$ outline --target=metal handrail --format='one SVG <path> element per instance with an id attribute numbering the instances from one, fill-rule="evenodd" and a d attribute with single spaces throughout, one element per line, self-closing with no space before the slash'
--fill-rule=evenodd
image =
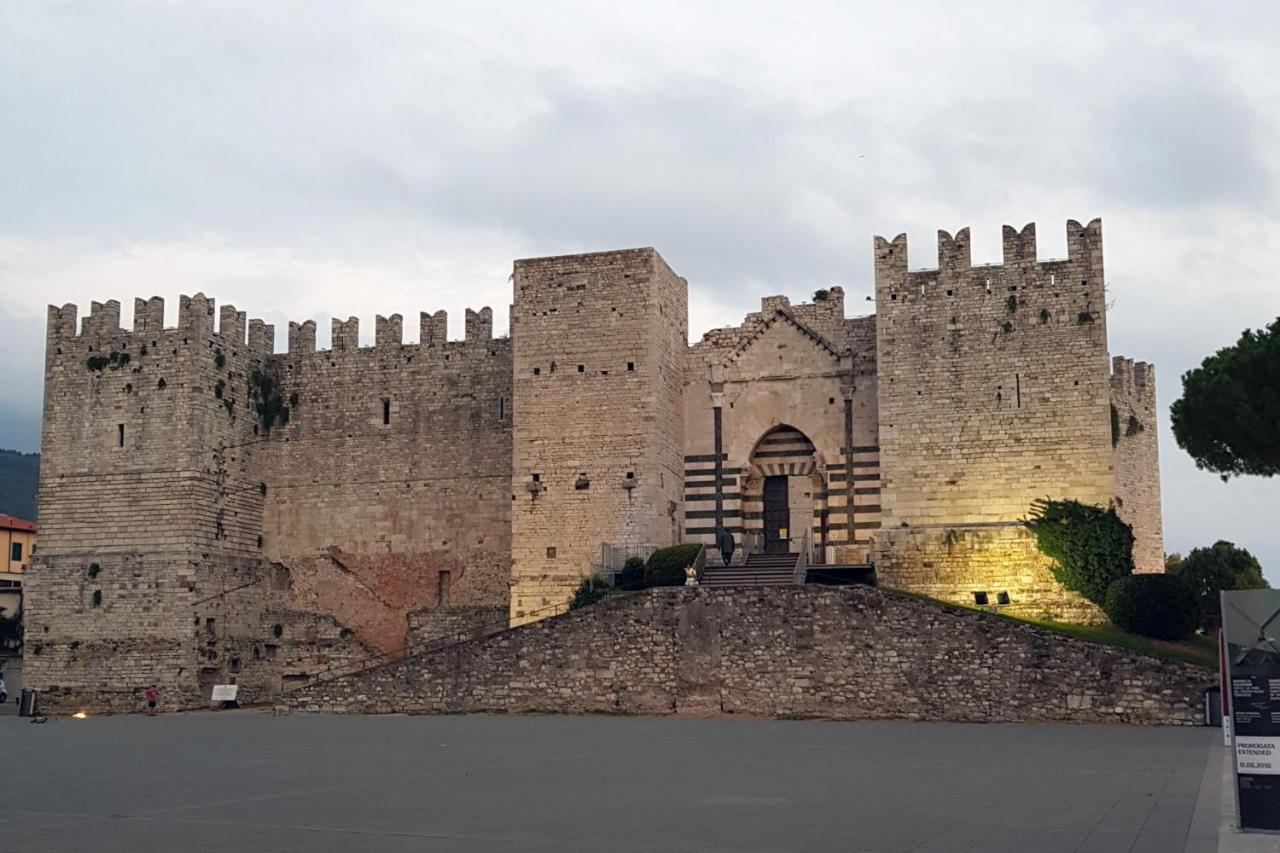
<path id="1" fill-rule="evenodd" d="M 707 556 L 707 548 L 706 544 L 702 544 L 694 561 L 693 566 L 695 570 L 695 577 L 700 584 L 705 569 Z"/>
<path id="2" fill-rule="evenodd" d="M 367 656 L 326 667 L 313 673 L 303 682 L 282 685 L 282 692 L 292 692 L 326 683 L 344 677 L 363 673 L 417 654 L 432 653 L 473 640 L 488 638 L 512 629 L 508 616 L 504 615 L 499 623 L 496 619 L 467 630 L 430 638 L 416 643 L 408 644 L 389 652 Z M 524 617 L 547 617 L 569 612 L 569 603 L 563 603 L 525 612 Z"/>
<path id="3" fill-rule="evenodd" d="M 811 546 L 812 533 L 811 529 L 806 528 L 802 538 L 793 579 L 794 584 L 804 584 L 809 562 Z"/>

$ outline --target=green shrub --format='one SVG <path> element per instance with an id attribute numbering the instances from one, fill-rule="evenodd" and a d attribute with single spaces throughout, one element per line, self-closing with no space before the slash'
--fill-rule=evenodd
<path id="1" fill-rule="evenodd" d="M 672 546 L 654 551 L 646 563 L 644 575 L 644 583 L 646 587 L 665 586 L 683 586 L 686 580 L 684 569 L 695 561 L 701 546 L 695 543 Z"/>
<path id="2" fill-rule="evenodd" d="M 594 604 L 610 595 L 614 591 L 602 577 L 593 574 L 583 579 L 570 602 L 569 609 L 574 610 Z"/>
<path id="3" fill-rule="evenodd" d="M 1066 589 L 1078 592 L 1095 604 L 1103 605 L 1109 588 L 1114 581 L 1132 574 L 1134 565 L 1132 556 L 1133 536 L 1131 527 L 1119 518 L 1113 507 L 1105 509 L 1071 500 L 1053 501 L 1041 499 L 1033 503 L 1030 516 L 1024 523 L 1035 534 L 1040 551 L 1054 561 L 1053 574 Z"/>
<path id="4" fill-rule="evenodd" d="M 1137 574 L 1118 579 L 1108 589 L 1104 608 L 1109 618 L 1115 626 L 1127 632 L 1160 640 L 1182 640 L 1191 635 L 1199 624 L 1201 616 L 1195 594 L 1189 585 L 1177 576 L 1165 574 Z"/>
<path id="5" fill-rule="evenodd" d="M 617 577 L 617 588 L 624 590 L 636 590 L 644 588 L 645 582 L 645 560 L 637 556 L 627 557 L 622 570 Z"/>

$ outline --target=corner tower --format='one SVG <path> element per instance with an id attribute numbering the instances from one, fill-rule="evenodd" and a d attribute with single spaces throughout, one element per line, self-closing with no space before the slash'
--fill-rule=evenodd
<path id="1" fill-rule="evenodd" d="M 1119 496 L 1113 461 L 1112 409 L 1113 387 L 1107 345 L 1101 221 L 1066 223 L 1068 258 L 1038 262 L 1034 226 L 1004 228 L 1002 264 L 972 266 L 968 229 L 938 233 L 938 269 L 908 272 L 905 234 L 891 241 L 875 238 L 880 453 L 883 473 L 882 526 L 876 538 L 877 573 L 883 583 L 962 603 L 1004 605 L 1017 612 L 1086 621 L 1101 616 L 1091 604 L 1059 587 L 1021 522 L 1035 498 L 1069 498 L 1105 507 Z M 1155 453 L 1133 454 L 1135 467 Z M 1142 489 L 1146 504 L 1152 503 L 1150 487 Z"/>
<path id="2" fill-rule="evenodd" d="M 667 546 L 680 540 L 683 437 L 682 389 L 687 330 L 687 285 L 652 248 L 591 254 L 519 260 L 514 265 L 514 302 L 512 307 L 514 452 L 512 487 L 512 624 L 532 621 L 568 602 L 580 581 L 600 561 L 602 546 Z"/>

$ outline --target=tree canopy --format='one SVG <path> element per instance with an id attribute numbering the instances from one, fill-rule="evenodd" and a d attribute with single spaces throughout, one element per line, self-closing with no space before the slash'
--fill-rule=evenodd
<path id="1" fill-rule="evenodd" d="M 1207 626 L 1218 625 L 1221 619 L 1219 592 L 1225 590 L 1262 589 L 1269 588 L 1258 561 L 1249 551 L 1230 542 L 1220 540 L 1210 547 L 1193 549 L 1186 557 L 1169 567 L 1171 572 L 1185 581 L 1196 595 Z"/>
<path id="2" fill-rule="evenodd" d="M 1280 473 L 1280 322 L 1279 318 L 1263 330 L 1246 330 L 1234 346 L 1223 348 L 1183 375 L 1183 396 L 1171 406 L 1172 429 L 1178 445 L 1191 455 L 1198 467 L 1220 474 L 1225 480 L 1234 475 L 1272 476 Z"/>

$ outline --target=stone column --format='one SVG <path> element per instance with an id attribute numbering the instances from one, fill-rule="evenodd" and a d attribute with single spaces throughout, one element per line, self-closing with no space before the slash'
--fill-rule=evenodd
<path id="1" fill-rule="evenodd" d="M 723 439 L 722 424 L 723 402 L 723 383 L 713 383 L 711 396 L 713 407 L 714 429 L 714 455 L 715 501 L 714 505 L 715 521 L 715 527 L 717 531 L 724 526 L 723 459 Z"/>
<path id="2" fill-rule="evenodd" d="M 854 501 L 855 497 L 853 417 L 853 397 L 854 389 L 852 385 L 842 385 L 844 416 L 844 461 L 846 501 L 847 548 L 852 549 L 856 536 Z"/>

